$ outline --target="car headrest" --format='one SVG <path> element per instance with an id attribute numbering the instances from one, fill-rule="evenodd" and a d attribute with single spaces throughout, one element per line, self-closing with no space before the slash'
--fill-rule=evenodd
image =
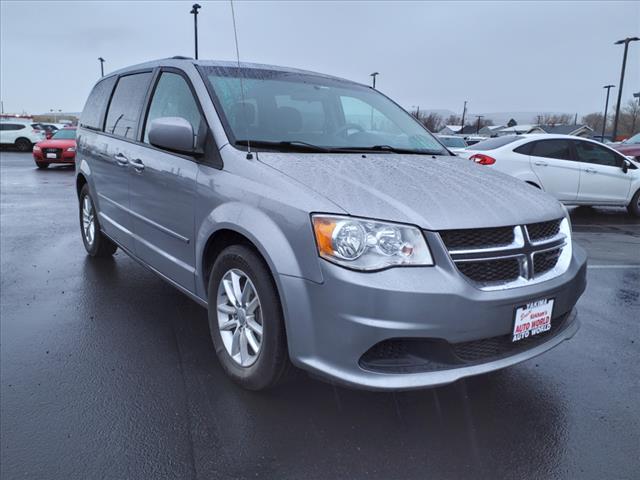
<path id="1" fill-rule="evenodd" d="M 302 115 L 298 110 L 292 107 L 279 107 L 276 111 L 277 128 L 280 130 L 288 133 L 293 132 L 299 132 L 302 128 Z"/>

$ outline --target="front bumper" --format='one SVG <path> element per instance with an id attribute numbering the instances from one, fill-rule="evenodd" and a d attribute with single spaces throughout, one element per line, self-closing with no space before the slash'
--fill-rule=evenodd
<path id="1" fill-rule="evenodd" d="M 57 158 L 46 158 L 42 151 L 33 151 L 34 161 L 41 163 L 50 163 L 48 164 L 57 163 L 66 164 L 71 163 L 75 163 L 75 158 L 76 152 L 69 152 L 65 150 L 60 153 Z"/>
<path id="2" fill-rule="evenodd" d="M 450 383 L 462 378 L 503 368 L 534 357 L 572 337 L 580 327 L 574 307 L 586 286 L 586 253 L 574 243 L 572 262 L 564 274 L 542 283 L 498 291 L 481 291 L 466 281 L 451 262 L 442 261 L 431 267 L 396 268 L 374 273 L 354 272 L 321 260 L 324 282 L 320 284 L 296 277 L 281 275 L 279 279 L 285 314 L 290 357 L 296 366 L 345 385 L 374 390 L 400 390 L 434 386 Z M 512 330 L 516 307 L 543 298 L 554 298 L 553 324 L 561 319 L 563 324 L 524 348 L 520 348 L 506 354 L 434 369 L 412 369 L 410 373 L 389 373 L 371 370 L 362 364 L 363 355 L 380 342 L 391 339 L 419 339 L 451 345 L 509 335 Z"/>

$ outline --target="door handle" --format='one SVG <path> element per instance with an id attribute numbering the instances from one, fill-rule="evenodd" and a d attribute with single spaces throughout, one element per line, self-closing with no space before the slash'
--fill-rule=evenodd
<path id="1" fill-rule="evenodd" d="M 596 174 L 597 172 L 597 170 L 591 168 L 587 168 L 586 170 L 585 168 L 585 172 L 593 174 Z"/>
<path id="2" fill-rule="evenodd" d="M 536 161 L 533 163 L 537 166 L 541 166 L 545 167 L 548 166 L 548 163 L 541 161 Z"/>
<path id="3" fill-rule="evenodd" d="M 126 167 L 129 163 L 129 162 L 128 158 L 124 155 L 120 153 L 119 153 L 114 156 L 117 165 L 122 167 Z"/>
<path id="4" fill-rule="evenodd" d="M 129 162 L 134 169 L 139 173 L 143 171 L 145 167 L 144 163 L 139 159 L 132 159 L 134 160 L 130 160 Z"/>

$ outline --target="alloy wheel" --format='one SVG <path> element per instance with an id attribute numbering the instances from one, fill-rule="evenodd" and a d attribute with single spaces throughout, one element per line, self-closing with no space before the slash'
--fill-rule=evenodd
<path id="1" fill-rule="evenodd" d="M 83 199 L 82 206 L 82 220 L 83 234 L 86 241 L 88 245 L 92 246 L 95 238 L 95 217 L 93 205 L 90 198 L 87 194 Z"/>
<path id="2" fill-rule="evenodd" d="M 259 297 L 252 281 L 244 272 L 238 269 L 231 269 L 224 274 L 218 287 L 217 298 L 217 313 L 219 332 L 226 350 L 230 357 L 239 365 L 243 367 L 249 367 L 256 361 L 261 350 L 263 338 L 263 330 L 262 311 Z"/>

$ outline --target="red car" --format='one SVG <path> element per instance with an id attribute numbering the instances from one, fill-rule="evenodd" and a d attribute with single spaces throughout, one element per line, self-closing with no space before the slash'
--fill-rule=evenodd
<path id="1" fill-rule="evenodd" d="M 618 144 L 612 145 L 610 146 L 615 149 L 624 155 L 640 160 L 640 133 L 637 133 L 630 138 Z"/>
<path id="2" fill-rule="evenodd" d="M 51 163 L 66 164 L 71 164 L 75 163 L 76 149 L 76 128 L 64 128 L 57 131 L 50 139 L 39 142 L 33 147 L 33 157 L 38 168 L 43 169 L 47 168 Z"/>

